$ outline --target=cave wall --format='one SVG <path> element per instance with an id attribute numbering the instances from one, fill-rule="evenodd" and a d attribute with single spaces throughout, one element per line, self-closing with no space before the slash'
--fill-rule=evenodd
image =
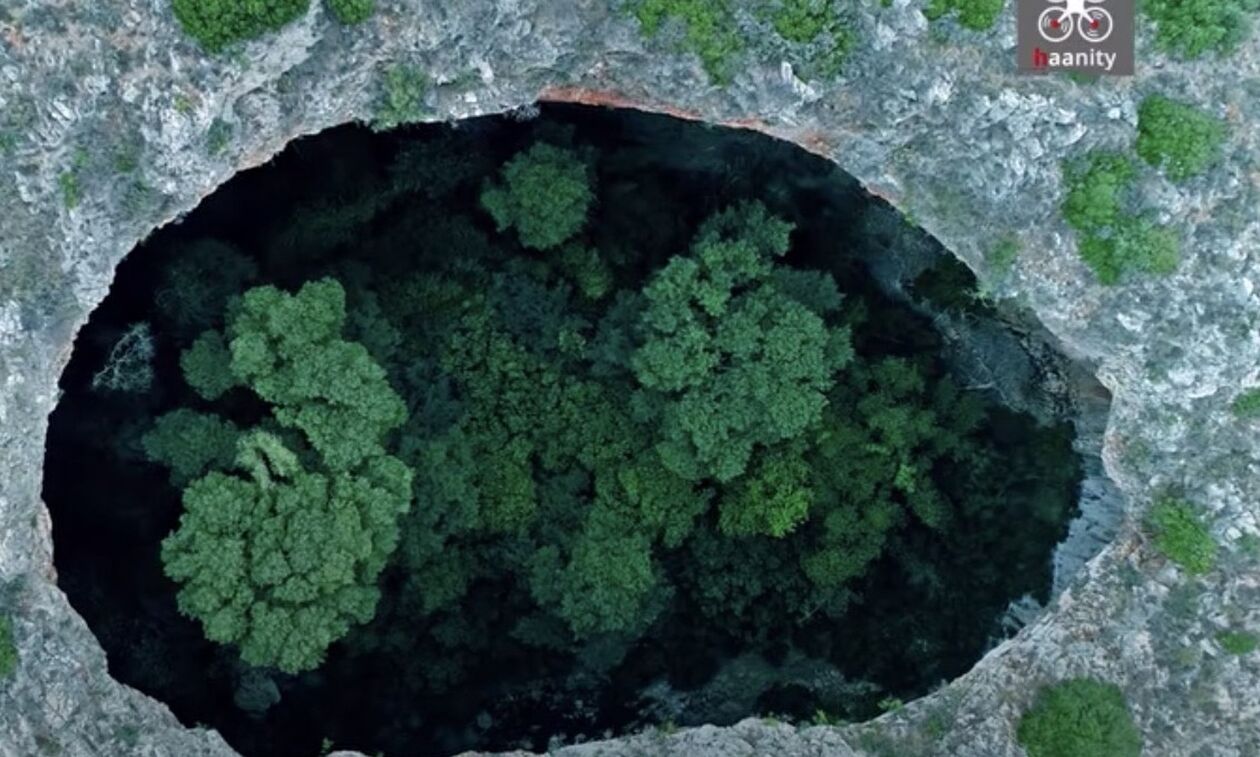
<path id="1" fill-rule="evenodd" d="M 1236 389 L 1260 382 L 1256 249 L 1259 241 L 1260 49 L 1252 45 L 1228 60 L 1182 63 L 1159 56 L 1140 27 L 1137 77 L 1088 84 L 1014 74 L 1014 13 L 1009 6 L 991 33 L 968 32 L 950 21 L 926 22 L 919 2 L 854 5 L 860 42 L 842 80 L 802 83 L 785 62 L 763 58 L 718 87 L 692 59 L 642 39 L 634 23 L 603 0 L 382 0 L 366 25 L 348 29 L 332 22 L 320 4 L 281 32 L 212 59 L 182 35 L 165 0 L 10 0 L 0 12 L 0 430 L 0 610 L 12 616 L 20 660 L 15 676 L 0 683 L 0 754 L 231 755 L 215 732 L 182 728 L 164 706 L 109 679 L 102 649 L 55 585 L 49 520 L 39 496 L 46 422 L 77 330 L 107 292 L 115 264 L 152 229 L 181 216 L 235 172 L 266 161 L 291 139 L 376 113 L 386 66 L 413 65 L 431 76 L 426 119 L 454 119 L 521 108 L 541 99 L 627 106 L 764 131 L 826 156 L 909 215 L 979 272 L 989 289 L 1029 306 L 1071 355 L 1092 363 L 1115 400 L 1102 440 L 1105 471 L 1124 494 L 1129 515 L 1112 544 L 1091 560 L 1047 612 L 957 682 L 869 725 L 805 730 L 751 719 L 733 728 L 646 734 L 566 753 L 786 754 L 872 752 L 1018 757 L 1013 725 L 1040 683 L 1088 674 L 1122 685 L 1151 755 L 1242 755 L 1260 753 L 1260 664 L 1211 652 L 1207 642 L 1226 617 L 1260 625 L 1260 576 L 1238 546 L 1244 534 L 1260 535 L 1257 434 L 1227 412 Z M 1141 193 L 1183 237 L 1183 261 L 1174 275 L 1103 288 L 1085 267 L 1060 213 L 1060 161 L 1095 146 L 1130 147 L 1140 98 L 1153 91 L 1180 97 L 1226 117 L 1232 129 L 1223 165 L 1184 186 L 1148 179 Z M 1190 618 L 1165 609 L 1162 600 L 1185 578 L 1151 549 L 1138 526 L 1153 493 L 1175 486 L 1209 513 L 1223 553 L 1220 567 L 1204 579 Z M 1012 271 L 998 279 L 985 266 L 985 254 L 1013 230 L 1023 249 Z M 1173 662 L 1166 649 L 1197 646 L 1209 651 L 1194 665 Z M 127 171 L 112 155 L 137 156 Z"/>

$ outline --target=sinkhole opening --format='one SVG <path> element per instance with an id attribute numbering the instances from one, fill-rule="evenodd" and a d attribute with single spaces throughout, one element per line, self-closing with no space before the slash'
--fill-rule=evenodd
<path id="1" fill-rule="evenodd" d="M 1010 607 L 1049 600 L 1053 553 L 1076 513 L 1084 465 L 1074 446 L 1071 404 L 1046 386 L 1049 367 L 947 251 L 829 162 L 766 136 L 631 111 L 545 104 L 532 120 L 495 117 L 381 133 L 350 125 L 297 141 L 269 164 L 234 177 L 180 222 L 158 231 L 120 264 L 111 293 L 80 333 L 50 425 L 43 494 L 53 516 L 58 581 L 106 650 L 112 676 L 168 704 L 183 723 L 213 726 L 243 755 L 313 755 L 330 745 L 395 756 L 548 746 L 659 725 L 728 724 L 755 713 L 795 719 L 861 720 L 955 679 L 1012 630 Z"/>

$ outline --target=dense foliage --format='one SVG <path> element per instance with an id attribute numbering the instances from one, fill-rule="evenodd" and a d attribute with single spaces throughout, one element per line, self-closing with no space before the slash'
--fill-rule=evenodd
<path id="1" fill-rule="evenodd" d="M 1156 23 L 1156 42 L 1159 47 L 1182 58 L 1197 58 L 1211 52 L 1227 56 L 1251 35 L 1252 17 L 1260 8 L 1260 3 L 1255 0 L 1144 0 L 1140 7 Z"/>
<path id="2" fill-rule="evenodd" d="M 1153 95 L 1144 99 L 1139 107 L 1138 136 L 1136 146 L 1137 153 L 1148 163 L 1164 170 L 1173 181 L 1182 181 L 1204 172 L 1219 158 L 1226 130 L 1220 120 L 1189 105 L 1158 95 Z"/>
<path id="3" fill-rule="evenodd" d="M 128 324 L 149 321 L 155 347 L 150 392 L 71 395 L 60 407 L 81 412 L 70 434 L 90 469 L 52 485 L 48 499 L 89 519 L 80 538 L 97 546 L 124 540 L 128 558 L 66 570 L 88 591 L 74 593 L 124 678 L 174 704 L 181 718 L 215 723 L 244 753 L 315 752 L 321 737 L 368 752 L 431 753 L 532 742 L 671 718 L 660 702 L 708 698 L 724 667 L 748 658 L 775 672 L 804 660 L 834 684 L 752 681 L 735 717 L 758 711 L 867 717 L 888 697 L 910 697 L 962 672 L 1004 628 L 998 618 L 1025 593 L 1044 601 L 1050 579 L 1049 547 L 1062 537 L 1080 473 L 1069 431 L 1009 410 L 947 364 L 932 319 L 883 294 L 850 249 L 860 243 L 851 211 L 829 212 L 838 178 L 808 158 L 763 160 L 674 130 L 625 139 L 606 125 L 583 132 L 556 118 L 531 123 L 375 134 L 350 128 L 337 140 L 303 142 L 277 177 L 250 179 L 236 201 L 191 217 L 154 251 L 157 266 L 132 290 L 123 271 L 110 323 L 86 360 L 88 382 Z M 924 271 L 907 291 L 917 307 L 952 318 L 988 318 L 966 266 L 946 262 Z M 217 242 L 241 215 L 265 207 L 258 224 Z M 133 576 L 116 591 L 103 576 Z M 111 610 L 128 601 L 139 621 Z M 54 423 L 54 451 L 68 433 Z M 891 212 L 888 227 L 910 233 Z"/>
<path id="4" fill-rule="evenodd" d="M 1130 196 L 1136 173 L 1135 161 L 1120 153 L 1096 151 L 1081 159 L 1064 164 L 1064 176 L 1068 191 L 1062 206 L 1065 221 L 1080 234 L 1078 244 L 1081 257 L 1094 271 L 1102 284 L 1116 284 L 1129 273 L 1167 274 L 1175 270 L 1179 260 L 1179 244 L 1172 231 L 1132 209 Z"/>
<path id="5" fill-rule="evenodd" d="M 311 0 L 252 0 L 248 3 L 237 0 L 171 0 L 174 13 L 186 32 L 195 39 L 209 52 L 218 52 L 233 43 L 258 37 L 267 32 L 275 30 L 297 19 L 307 11 Z"/>
<path id="6" fill-rule="evenodd" d="M 345 24 L 354 24 L 361 23 L 369 19 L 375 10 L 375 0 L 327 0 L 329 7 L 338 20 Z"/>
<path id="7" fill-rule="evenodd" d="M 1260 388 L 1252 388 L 1244 391 L 1237 395 L 1231 404 L 1231 409 L 1235 416 L 1246 419 L 1260 417 Z"/>
<path id="8" fill-rule="evenodd" d="M 362 345 L 340 338 L 346 319 L 344 290 L 335 280 L 305 284 L 294 296 L 269 286 L 251 289 L 231 305 L 227 332 L 205 331 L 182 356 L 181 365 L 190 387 L 205 400 L 218 400 L 236 386 L 247 386 L 272 412 L 252 430 L 242 430 L 218 416 L 181 408 L 161 416 L 142 442 L 148 457 L 171 468 L 172 482 L 184 485 L 181 526 L 162 543 L 162 559 L 167 574 L 181 584 L 180 609 L 201 621 L 208 639 L 239 645 L 244 661 L 294 673 L 319 666 L 328 645 L 345 635 L 351 625 L 372 619 L 378 597 L 376 580 L 397 543 L 397 517 L 410 506 L 412 472 L 380 446 L 385 434 L 403 423 L 406 407 L 385 381 L 385 374 Z"/>
<path id="9" fill-rule="evenodd" d="M 969 29 L 983 31 L 991 28 L 1005 6 L 1005 0 L 931 0 L 924 12 L 929 19 L 936 19 L 956 11 L 959 24 Z"/>
<path id="10" fill-rule="evenodd" d="M 1217 634 L 1217 641 L 1225 651 L 1235 655 L 1248 655 L 1260 647 L 1260 636 L 1254 633 L 1245 631 L 1223 631 Z"/>
<path id="11" fill-rule="evenodd" d="M 1142 751 L 1141 736 L 1128 710 L 1123 693 L 1116 685 L 1079 677 L 1042 688 L 1033 706 L 1022 717 L 1017 730 L 1018 740 L 1030 757 L 1137 757 Z"/>
<path id="12" fill-rule="evenodd" d="M 741 60 L 751 49 L 766 57 L 766 51 L 774 50 L 774 61 L 785 59 L 793 63 L 796 75 L 808 78 L 830 79 L 838 76 L 857 39 L 842 0 L 781 0 L 744 6 L 730 0 L 627 0 L 626 5 L 647 37 L 654 38 L 670 27 L 677 30 L 676 46 L 696 55 L 710 77 L 720 83 L 731 81 Z"/>

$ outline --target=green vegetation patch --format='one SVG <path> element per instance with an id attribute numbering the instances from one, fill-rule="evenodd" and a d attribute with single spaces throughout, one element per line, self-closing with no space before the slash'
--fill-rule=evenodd
<path id="1" fill-rule="evenodd" d="M 719 82 L 729 81 L 733 74 L 733 60 L 745 51 L 746 43 L 734 21 L 732 7 L 728 0 L 638 0 L 630 5 L 631 11 L 640 24 L 644 34 L 649 37 L 656 36 L 670 19 L 676 21 L 683 29 L 682 48 L 698 56 L 709 75 Z"/>
<path id="2" fill-rule="evenodd" d="M 482 206 L 491 214 L 499 231 L 515 229 L 524 247 L 539 250 L 554 248 L 577 233 L 585 222 L 594 199 L 588 167 L 575 152 L 539 142 L 530 149 L 516 156 L 502 168 L 502 182 L 487 183 L 481 195 Z"/>
<path id="3" fill-rule="evenodd" d="M 416 66 L 405 64 L 394 64 L 386 70 L 382 83 L 382 91 L 372 126 L 375 130 L 385 130 L 423 120 L 425 113 L 424 100 L 429 88 L 430 79 L 427 73 Z"/>
<path id="4" fill-rule="evenodd" d="M 1142 739 L 1129 711 L 1122 691 L 1116 685 L 1079 677 L 1045 687 L 1040 691 L 1034 704 L 1023 716 L 1018 726 L 1017 739 L 1031 757 L 1137 757 L 1142 752 Z"/>
<path id="5" fill-rule="evenodd" d="M 209 640 L 239 645 L 244 662 L 294 673 L 319 667 L 328 646 L 345 635 L 351 626 L 372 619 L 379 595 L 375 581 L 398 542 L 398 517 L 410 507 L 412 471 L 382 448 L 382 438 L 405 421 L 407 408 L 388 384 L 384 371 L 361 344 L 340 338 L 346 318 L 344 289 L 333 279 L 307 283 L 293 296 L 267 285 L 249 290 L 232 307 L 226 332 L 206 331 L 180 360 L 188 383 L 206 399 L 216 399 L 233 387 L 245 388 L 271 407 L 275 423 L 242 430 L 216 416 L 181 408 L 161 416 L 143 441 L 148 457 L 170 467 L 174 483 L 185 482 L 180 527 L 163 541 L 161 555 L 166 574 L 181 585 L 178 600 L 180 611 L 200 621 Z"/>
<path id="6" fill-rule="evenodd" d="M 771 13 L 770 19 L 776 33 L 784 40 L 802 48 L 800 75 L 829 79 L 839 75 L 856 39 L 851 24 L 847 21 L 839 0 L 782 0 Z"/>
<path id="7" fill-rule="evenodd" d="M 1144 0 L 1140 7 L 1156 24 L 1156 45 L 1162 49 L 1183 58 L 1198 58 L 1209 52 L 1226 55 L 1237 49 L 1239 44 L 1250 37 L 1252 20 L 1250 16 L 1260 9 L 1260 0 Z"/>
<path id="8" fill-rule="evenodd" d="M 1165 171 L 1171 180 L 1181 181 L 1202 173 L 1219 159 L 1226 132 L 1222 121 L 1189 105 L 1158 95 L 1152 95 L 1144 99 L 1139 108 L 1138 137 L 1135 150 L 1147 163 Z"/>
<path id="9" fill-rule="evenodd" d="M 802 76 L 829 79 L 838 75 L 855 43 L 855 36 L 841 0 L 783 0 L 762 4 L 741 23 L 736 16 L 736 5 L 728 0 L 631 0 L 628 6 L 646 37 L 657 37 L 669 22 L 676 24 L 681 31 L 680 48 L 698 56 L 706 71 L 715 82 L 728 83 L 735 73 L 735 62 L 749 50 L 765 49 L 765 41 L 754 38 L 750 30 L 759 23 L 770 26 L 763 34 L 773 32 L 780 46 L 788 46 L 786 54 Z"/>
<path id="10" fill-rule="evenodd" d="M 1066 222 L 1080 234 L 1079 249 L 1082 259 L 1097 275 L 1101 283 L 1109 285 L 1117 283 L 1126 275 L 1132 273 L 1168 274 L 1174 271 L 1179 260 L 1179 243 L 1172 229 L 1158 225 L 1148 218 L 1133 214 L 1128 208 L 1136 174 L 1136 163 L 1128 156 L 1116 152 L 1096 151 L 1082 158 L 1064 164 L 1064 178 L 1068 190 L 1062 208 Z"/>
<path id="11" fill-rule="evenodd" d="M 1245 655 L 1254 652 L 1260 645 L 1260 636 L 1254 633 L 1243 631 L 1223 631 L 1217 634 L 1217 641 L 1225 651 L 1237 655 Z"/>
<path id="12" fill-rule="evenodd" d="M 1247 419 L 1260 417 L 1260 388 L 1254 388 L 1245 391 L 1238 395 L 1233 401 L 1231 405 L 1231 410 L 1236 417 Z"/>
<path id="13" fill-rule="evenodd" d="M 236 42 L 256 38 L 268 32 L 278 29 L 302 16 L 308 10 L 310 0 L 250 0 L 246 3 L 239 0 L 171 0 L 174 13 L 186 32 L 200 43 L 203 48 L 212 53 L 218 52 Z"/>
<path id="14" fill-rule="evenodd" d="M 995 24 L 1005 5 L 1005 0 L 930 0 L 923 14 L 932 21 L 950 14 L 956 14 L 959 22 L 963 27 L 978 31 L 988 30 Z"/>
<path id="15" fill-rule="evenodd" d="M 366 21 L 375 12 L 375 0 L 327 0 L 329 7 L 342 24 L 357 24 Z"/>
<path id="16" fill-rule="evenodd" d="M 1217 552 L 1217 546 L 1193 506 L 1183 500 L 1169 498 L 1158 501 L 1153 507 L 1149 517 L 1149 523 L 1154 535 L 1155 544 L 1159 551 L 1192 575 L 1205 574 L 1213 568 Z"/>
<path id="17" fill-rule="evenodd" d="M 5 615 L 0 615 L 0 680 L 13 675 L 18 662 L 17 650 L 13 636 L 11 619 Z"/>

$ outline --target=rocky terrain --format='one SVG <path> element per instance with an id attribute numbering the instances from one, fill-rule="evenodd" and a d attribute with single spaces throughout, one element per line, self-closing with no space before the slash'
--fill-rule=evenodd
<path id="1" fill-rule="evenodd" d="M 1109 545 L 1077 572 L 1051 607 L 957 682 L 866 725 L 801 728 L 759 720 L 568 747 L 561 754 L 1021 755 L 1014 726 L 1041 684 L 1085 674 L 1121 685 L 1150 755 L 1243 757 L 1260 753 L 1260 657 L 1225 654 L 1213 640 L 1222 629 L 1260 625 L 1260 434 L 1229 411 L 1237 392 L 1260 383 L 1260 163 L 1260 48 L 1252 42 L 1227 60 L 1177 61 L 1154 51 L 1147 26 L 1139 24 L 1137 76 L 1091 83 L 1015 74 L 1013 8 L 1008 6 L 991 32 L 967 31 L 951 20 L 927 21 L 917 0 L 853 4 L 858 43 L 841 79 L 805 82 L 770 51 L 753 50 L 730 82 L 714 84 L 693 57 L 642 36 L 634 20 L 602 0 L 384 0 L 363 26 L 341 27 L 319 6 L 281 31 L 212 58 L 185 37 L 164 0 L 8 0 L 0 9 L 0 608 L 11 618 L 18 656 L 17 671 L 0 685 L 0 755 L 227 755 L 231 750 L 214 731 L 183 728 L 165 706 L 111 680 L 102 650 L 55 584 L 50 519 L 39 498 L 45 429 L 76 331 L 106 294 L 117 262 L 154 228 L 176 219 L 238 170 L 265 162 L 293 138 L 346 122 L 379 118 L 391 65 L 425 72 L 424 119 L 449 120 L 528 107 L 539 99 L 634 107 L 768 132 L 833 160 L 932 234 L 977 271 L 990 292 L 1033 310 L 1067 354 L 1090 366 L 1113 397 L 1101 442 L 1104 470 L 1123 494 L 1127 516 Z M 1206 175 L 1180 185 L 1143 173 L 1143 198 L 1182 238 L 1182 261 L 1173 274 L 1102 286 L 1078 257 L 1075 236 L 1061 219 L 1061 161 L 1097 146 L 1131 148 L 1140 98 L 1153 92 L 1178 97 L 1226 119 L 1229 129 L 1223 162 Z M 1215 569 L 1196 579 L 1153 550 L 1142 523 L 1152 499 L 1171 489 L 1206 512 L 1220 552 Z M 990 253 L 1013 232 L 1021 251 L 1009 272 L 990 265 Z"/>

